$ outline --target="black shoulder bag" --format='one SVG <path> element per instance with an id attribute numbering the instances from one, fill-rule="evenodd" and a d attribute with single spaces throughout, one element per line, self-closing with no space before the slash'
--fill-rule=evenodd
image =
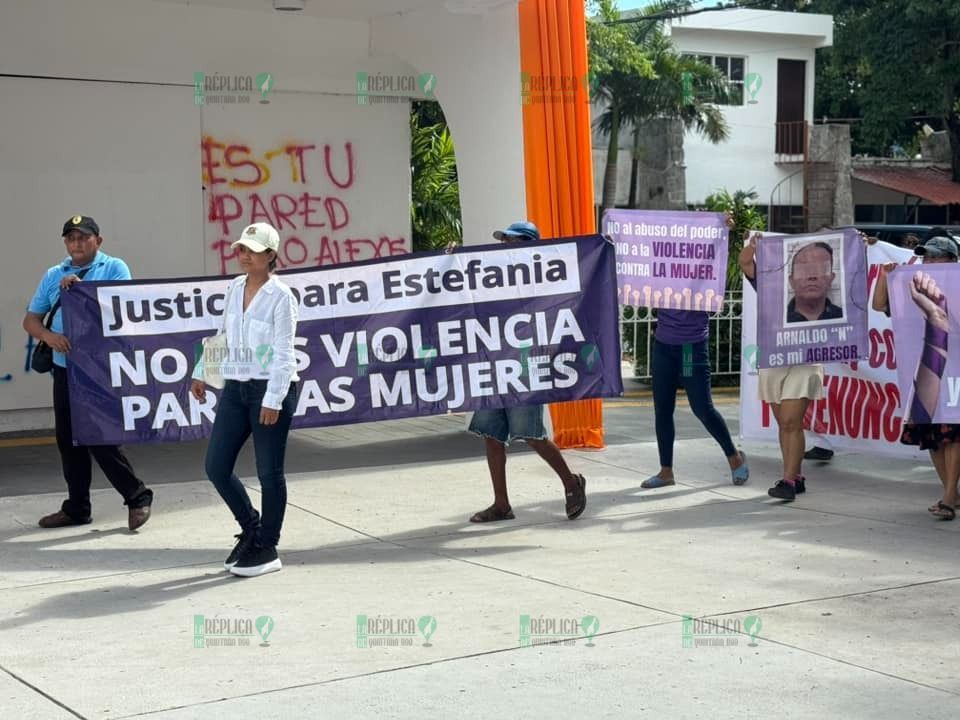
<path id="1" fill-rule="evenodd" d="M 54 365 L 53 360 L 53 350 L 48 344 L 41 340 L 37 344 L 34 349 L 31 359 L 31 366 L 33 370 L 38 373 L 47 373 L 51 372 Z M 45 318 L 44 327 L 50 331 L 54 317 L 60 306 L 60 299 L 59 296 Z M 81 280 L 91 268 L 86 268 L 76 274 Z"/>

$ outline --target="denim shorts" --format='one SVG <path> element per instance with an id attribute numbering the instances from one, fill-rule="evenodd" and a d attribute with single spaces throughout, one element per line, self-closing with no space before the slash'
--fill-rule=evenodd
<path id="1" fill-rule="evenodd" d="M 544 408 L 543 404 L 510 408 L 489 410 L 480 410 L 475 412 L 468 429 L 472 432 L 482 436 L 492 438 L 506 445 L 516 439 L 547 439 L 547 432 L 544 420 Z"/>

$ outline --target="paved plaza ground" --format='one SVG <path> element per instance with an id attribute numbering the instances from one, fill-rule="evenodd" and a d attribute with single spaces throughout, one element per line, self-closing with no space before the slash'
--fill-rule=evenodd
<path id="1" fill-rule="evenodd" d="M 466 519 L 492 499 L 480 441 L 463 432 L 463 417 L 451 416 L 293 433 L 288 454 L 289 503 L 281 549 L 283 572 L 243 581 L 221 569 L 235 532 L 228 511 L 203 476 L 204 443 L 129 447 L 136 469 L 157 492 L 153 519 L 138 533 L 128 533 L 120 499 L 98 474 L 93 525 L 41 530 L 36 519 L 58 507 L 64 493 L 55 446 L 42 439 L 0 441 L 0 714 L 5 720 L 148 717 L 156 720 L 266 718 L 957 718 L 960 706 L 960 523 L 934 522 L 925 511 L 940 487 L 930 465 L 852 454 L 838 455 L 830 465 L 805 464 L 809 492 L 788 506 L 769 500 L 765 491 L 779 477 L 776 446 L 746 442 L 753 476 L 745 487 L 732 487 L 723 455 L 680 401 L 675 487 L 648 491 L 639 484 L 658 468 L 651 402 L 637 397 L 605 403 L 609 446 L 601 451 L 566 451 L 571 467 L 587 476 L 588 508 L 578 521 L 565 520 L 560 482 L 523 446 L 510 452 L 508 471 L 515 521 L 477 526 Z M 736 431 L 737 398 L 726 395 L 717 401 Z M 239 471 L 253 492 L 258 487 L 248 452 Z"/>

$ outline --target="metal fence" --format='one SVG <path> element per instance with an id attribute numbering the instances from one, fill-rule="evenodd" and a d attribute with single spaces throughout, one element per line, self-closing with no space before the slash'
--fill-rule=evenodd
<path id="1" fill-rule="evenodd" d="M 713 378 L 721 379 L 722 384 L 735 384 L 739 381 L 740 365 L 740 347 L 742 316 L 742 291 L 731 291 L 726 293 L 722 310 L 710 317 L 709 351 Z M 620 326 L 623 361 L 632 364 L 634 378 L 638 380 L 649 380 L 651 376 L 652 345 L 654 338 L 655 312 L 649 308 L 625 306 L 621 308 Z"/>

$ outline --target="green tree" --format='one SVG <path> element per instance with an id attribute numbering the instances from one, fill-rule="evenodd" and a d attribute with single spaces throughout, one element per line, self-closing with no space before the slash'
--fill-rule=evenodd
<path id="1" fill-rule="evenodd" d="M 834 47 L 818 51 L 814 116 L 857 118 L 852 130 L 853 152 L 884 156 L 890 154 L 892 144 L 910 145 L 923 123 L 948 132 L 951 147 L 953 180 L 960 182 L 960 4 L 954 0 L 823 0 L 760 0 L 757 5 L 768 9 L 831 14 L 834 18 Z"/>
<path id="2" fill-rule="evenodd" d="M 632 39 L 629 26 L 615 23 L 621 18 L 615 0 L 592 0 L 590 6 L 591 15 L 587 23 L 590 74 L 595 100 L 603 103 L 606 109 L 600 123 L 600 131 L 609 138 L 603 185 L 602 208 L 614 207 L 617 181 L 618 142 L 625 105 L 633 94 L 639 78 L 653 75 L 652 65 L 648 57 Z"/>
<path id="3" fill-rule="evenodd" d="M 729 128 L 717 103 L 726 103 L 730 98 L 730 88 L 725 77 L 713 66 L 700 62 L 697 58 L 678 54 L 660 22 L 644 22 L 634 26 L 633 37 L 651 61 L 655 76 L 651 78 L 640 78 L 623 111 L 633 126 L 633 161 L 629 199 L 632 206 L 635 197 L 640 155 L 642 151 L 644 122 L 656 118 L 679 119 L 685 130 L 693 130 L 715 144 L 726 141 L 729 136 Z M 604 117 L 599 121 L 604 127 Z"/>
<path id="4" fill-rule="evenodd" d="M 607 208 L 615 205 L 619 136 L 622 125 L 633 125 L 634 164 L 639 154 L 643 121 L 655 118 L 678 118 L 687 130 L 694 130 L 715 143 L 725 141 L 729 135 L 729 129 L 716 102 L 723 102 L 728 96 L 727 82 L 717 70 L 693 58 L 679 55 L 665 32 L 662 16 L 686 10 L 693 4 L 686 0 L 653 3 L 628 23 L 617 23 L 621 19 L 614 0 L 595 0 L 596 15 L 588 24 L 591 72 L 598 90 L 596 96 L 606 107 L 596 123 L 600 132 L 609 138 L 604 176 L 602 207 Z"/>
<path id="5" fill-rule="evenodd" d="M 707 210 L 730 214 L 733 224 L 729 234 L 727 278 L 727 291 L 736 291 L 742 289 L 742 278 L 738 262 L 744 239 L 750 231 L 766 229 L 765 219 L 754 205 L 758 198 L 757 192 L 751 188 L 749 191 L 737 190 L 732 194 L 727 189 L 721 189 L 706 198 L 705 205 Z"/>
<path id="6" fill-rule="evenodd" d="M 437 102 L 414 102 L 410 118 L 411 142 L 411 219 L 413 246 L 414 251 L 444 248 L 449 242 L 462 243 L 462 225 L 458 178 L 454 145 L 450 132 Z"/>

